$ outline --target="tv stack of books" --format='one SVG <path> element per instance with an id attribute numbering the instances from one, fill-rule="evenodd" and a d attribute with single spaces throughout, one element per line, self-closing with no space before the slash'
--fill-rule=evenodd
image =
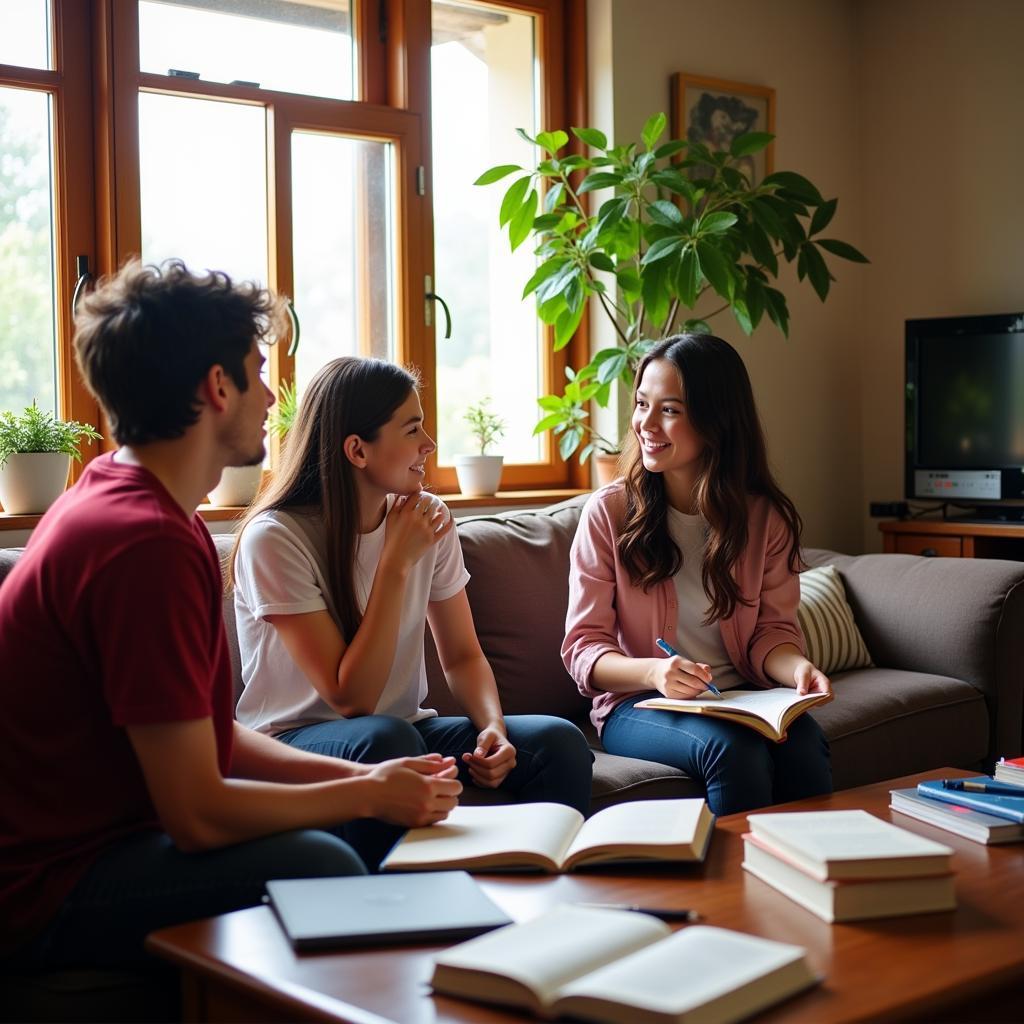
<path id="1" fill-rule="evenodd" d="M 915 788 L 891 790 L 890 808 L 899 813 L 983 844 L 997 844 L 1024 841 L 1024 757 L 1011 760 L 1003 759 L 995 767 L 994 777 L 984 776 L 967 779 L 945 780 L 939 779 L 922 782 Z"/>
<path id="2" fill-rule="evenodd" d="M 747 817 L 750 830 L 744 837 L 744 869 L 827 922 L 849 921 L 953 909 L 956 903 L 951 864 L 952 849 L 903 829 L 861 810 L 751 814 Z"/>

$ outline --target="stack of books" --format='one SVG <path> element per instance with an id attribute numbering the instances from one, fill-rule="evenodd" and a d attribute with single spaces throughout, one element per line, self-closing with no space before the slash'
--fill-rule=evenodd
<path id="1" fill-rule="evenodd" d="M 1002 760 L 996 767 L 995 778 L 984 776 L 960 780 L 931 780 L 921 783 L 915 788 L 891 790 L 890 808 L 894 811 L 983 844 L 997 844 L 1024 840 L 1024 784 L 1014 784 L 1017 779 L 1024 781 L 1024 758 L 1011 761 Z"/>
<path id="2" fill-rule="evenodd" d="M 861 810 L 751 814 L 748 818 L 750 832 L 744 835 L 744 869 L 829 923 L 954 909 L 956 904 L 949 847 L 911 833 Z"/>

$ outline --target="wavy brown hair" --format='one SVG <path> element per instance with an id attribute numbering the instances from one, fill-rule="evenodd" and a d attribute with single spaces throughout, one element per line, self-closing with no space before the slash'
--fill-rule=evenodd
<path id="1" fill-rule="evenodd" d="M 710 603 L 706 624 L 732 616 L 738 604 L 750 605 L 753 601 L 743 596 L 731 572 L 748 541 L 748 498 L 764 495 L 780 513 L 790 536 L 788 563 L 794 573 L 802 567 L 799 549 L 802 521 L 792 501 L 778 487 L 769 468 L 766 446 L 747 371 L 737 351 L 724 340 L 708 334 L 681 334 L 662 341 L 645 356 L 636 373 L 635 388 L 640 386 L 646 367 L 657 358 L 671 361 L 679 374 L 690 423 L 705 445 L 696 485 L 696 508 L 709 527 L 701 573 L 703 586 Z M 645 470 L 635 432 L 631 432 L 623 460 L 627 508 L 617 549 L 633 583 L 646 590 L 676 574 L 682 566 L 682 553 L 669 535 L 668 506 L 663 475 Z"/>
<path id="2" fill-rule="evenodd" d="M 350 644 L 362 620 L 353 582 L 360 515 L 353 466 L 343 452 L 344 439 L 353 434 L 370 443 L 376 439 L 381 428 L 419 385 L 419 379 L 405 369 L 383 360 L 343 356 L 325 364 L 306 388 L 294 422 L 285 441 L 282 464 L 269 488 L 254 501 L 242 523 L 226 569 L 229 588 L 234 582 L 234 564 L 242 534 L 252 520 L 265 511 L 297 509 L 320 515 L 325 525 L 327 582 L 340 618 L 340 626 L 345 640 Z"/>

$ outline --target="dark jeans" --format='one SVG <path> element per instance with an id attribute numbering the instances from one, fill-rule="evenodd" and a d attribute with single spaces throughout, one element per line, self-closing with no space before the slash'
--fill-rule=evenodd
<path id="1" fill-rule="evenodd" d="M 634 704 L 651 696 L 649 692 L 634 695 L 613 710 L 602 731 L 602 744 L 609 753 L 646 759 L 677 767 L 704 785 L 710 810 L 720 816 L 832 792 L 832 780 L 828 741 L 816 721 L 805 713 L 791 724 L 786 741 L 777 744 L 745 726 L 705 716 L 661 710 L 635 709 Z"/>
<path id="2" fill-rule="evenodd" d="M 391 716 L 373 715 L 350 719 L 338 719 L 304 727 L 281 734 L 278 739 L 303 750 L 365 763 L 376 763 L 396 757 L 419 756 L 431 751 L 458 758 L 460 780 L 465 787 L 473 784 L 460 754 L 474 750 L 478 731 L 467 717 L 433 717 L 413 723 Z M 585 815 L 589 812 L 593 758 L 583 733 L 570 722 L 553 716 L 521 715 L 505 718 L 509 739 L 516 749 L 516 765 L 498 789 L 523 802 L 555 802 L 570 805 Z M 405 830 L 375 820 L 352 821 L 344 833 L 373 871 L 381 861 Z"/>
<path id="3" fill-rule="evenodd" d="M 323 831 L 301 829 L 200 853 L 182 853 L 164 832 L 148 832 L 120 842 L 100 856 L 73 891 L 44 932 L 2 965 L 9 970 L 153 966 L 153 960 L 143 951 L 143 941 L 149 931 L 260 904 L 267 879 L 366 874 L 366 869 L 352 848 L 342 839 Z"/>

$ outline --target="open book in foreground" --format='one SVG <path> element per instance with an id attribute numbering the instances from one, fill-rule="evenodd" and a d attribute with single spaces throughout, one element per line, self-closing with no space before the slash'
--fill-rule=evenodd
<path id="1" fill-rule="evenodd" d="M 802 948 L 715 927 L 694 926 L 672 933 L 666 924 L 644 914 L 561 906 L 527 923 L 509 926 L 446 950 L 436 957 L 432 985 L 437 992 L 522 1008 L 549 1018 L 565 1016 L 606 1024 L 722 1024 L 743 1019 L 820 981 L 808 964 Z"/>
<path id="2" fill-rule="evenodd" d="M 530 803 L 494 806 L 457 806 L 443 823 L 409 830 L 383 861 L 381 870 L 489 869 L 528 868 L 557 872 L 593 863 L 642 860 L 671 861 L 698 861 L 704 859 L 715 819 L 702 798 L 630 801 L 608 807 L 586 820 L 576 809 L 553 803 Z"/>
<path id="3" fill-rule="evenodd" d="M 707 715 L 732 721 L 749 727 L 777 742 L 784 740 L 788 729 L 793 720 L 810 709 L 831 702 L 833 694 L 811 694 L 800 696 L 793 687 L 780 687 L 754 691 L 726 691 L 720 699 L 709 700 L 704 698 L 680 699 L 657 697 L 638 702 L 636 708 L 666 710 Z"/>

